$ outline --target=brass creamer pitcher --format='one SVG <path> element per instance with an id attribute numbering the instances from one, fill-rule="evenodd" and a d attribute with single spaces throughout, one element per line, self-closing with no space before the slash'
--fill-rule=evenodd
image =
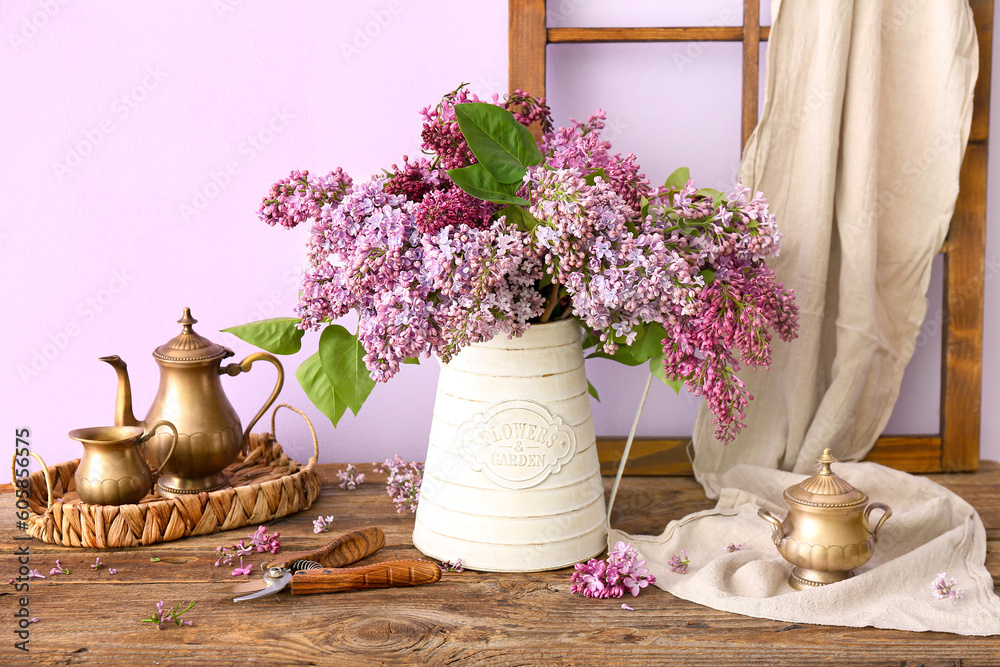
<path id="1" fill-rule="evenodd" d="M 866 564 L 870 559 L 881 527 L 891 515 L 891 509 L 883 503 L 868 503 L 868 495 L 832 472 L 830 465 L 836 461 L 829 448 L 817 459 L 821 466 L 820 473 L 786 489 L 783 495 L 789 506 L 789 511 L 783 522 L 761 507 L 758 511 L 759 516 L 771 524 L 773 541 L 781 555 L 794 566 L 788 582 L 793 588 L 800 590 L 842 581 L 852 576 L 852 570 Z M 873 528 L 870 522 L 870 514 L 877 509 L 882 510 L 882 516 Z"/>
<path id="2" fill-rule="evenodd" d="M 131 390 L 126 364 L 118 356 L 100 357 L 116 369 L 118 376 L 118 390 L 114 423 L 119 426 L 141 426 L 165 419 L 173 423 L 178 431 L 176 450 L 170 459 L 166 460 L 171 440 L 165 435 L 154 435 L 146 445 L 149 464 L 163 467 L 156 487 L 161 495 L 172 496 L 215 490 L 229 485 L 223 470 L 234 461 L 247 443 L 251 429 L 274 401 L 282 388 L 284 376 L 281 364 L 274 356 L 265 352 L 251 354 L 239 363 L 221 365 L 222 360 L 234 356 L 232 351 L 197 334 L 192 327 L 196 322 L 188 307 L 178 322 L 182 327 L 180 334 L 154 350 L 153 355 L 161 370 L 158 391 L 143 421 L 136 420 L 132 410 Z M 277 368 L 277 382 L 268 400 L 243 431 L 239 417 L 224 393 L 220 379 L 223 374 L 233 376 L 246 371 L 258 360 L 268 361 Z"/>
<path id="3" fill-rule="evenodd" d="M 152 425 L 148 433 L 144 434 L 143 427 L 133 426 L 94 427 L 70 431 L 68 435 L 82 444 L 84 449 L 83 454 L 74 474 L 75 488 L 81 500 L 89 504 L 108 505 L 134 504 L 142 500 L 152 489 L 155 478 L 147 462 L 139 451 L 139 445 L 151 438 L 160 426 L 167 427 L 171 432 L 172 444 L 165 460 L 171 459 L 178 432 L 170 422 L 162 420 Z"/>

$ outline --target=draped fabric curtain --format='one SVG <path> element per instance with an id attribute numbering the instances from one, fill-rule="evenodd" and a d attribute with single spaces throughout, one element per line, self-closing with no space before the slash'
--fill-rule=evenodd
<path id="1" fill-rule="evenodd" d="M 746 430 L 727 447 L 712 438 L 711 415 L 702 408 L 694 430 L 695 473 L 711 497 L 719 495 L 719 475 L 739 463 L 811 473 L 817 456 L 828 446 L 840 460 L 859 460 L 869 451 L 888 420 L 927 308 L 925 298 L 933 259 L 943 244 L 958 192 L 960 167 L 971 124 L 972 95 L 978 67 L 978 49 L 972 13 L 964 0 L 823 0 L 775 0 L 768 50 L 766 92 L 761 121 L 746 146 L 740 173 L 745 184 L 766 194 L 784 235 L 782 254 L 772 263 L 780 280 L 795 291 L 800 310 L 799 338 L 788 345 L 775 340 L 772 369 L 742 373 L 754 400 L 747 409 Z"/>

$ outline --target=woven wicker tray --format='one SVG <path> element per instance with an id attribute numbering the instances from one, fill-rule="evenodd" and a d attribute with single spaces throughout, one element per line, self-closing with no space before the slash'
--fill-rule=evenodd
<path id="1" fill-rule="evenodd" d="M 116 506 L 84 504 L 75 493 L 74 474 L 80 459 L 46 467 L 29 475 L 27 534 L 42 541 L 65 546 L 99 548 L 138 546 L 170 541 L 194 535 L 203 535 L 279 518 L 310 507 L 319 494 L 321 485 L 318 472 L 318 440 L 312 424 L 302 411 L 282 403 L 271 414 L 271 433 L 251 434 L 248 451 L 226 469 L 231 486 L 215 491 L 170 498 L 149 494 L 139 503 Z M 281 406 L 300 414 L 306 420 L 313 438 L 314 454 L 305 467 L 288 457 L 275 439 L 275 414 Z"/>

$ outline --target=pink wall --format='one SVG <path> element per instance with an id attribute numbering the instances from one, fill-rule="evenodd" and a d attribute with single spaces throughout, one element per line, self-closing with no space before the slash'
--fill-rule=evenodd
<path id="1" fill-rule="evenodd" d="M 506 2 L 367 0 L 348 3 L 299 3 L 279 14 L 273 4 L 250 0 L 86 5 L 52 0 L 6 2 L 0 18 L 0 87 L 5 93 L 2 109 L 0 253 L 5 321 L 0 348 L 6 350 L 0 394 L 2 433 L 30 427 L 32 447 L 52 463 L 79 456 L 78 446 L 64 435 L 72 428 L 110 423 L 114 401 L 115 374 L 96 357 L 119 353 L 130 365 L 137 409 L 143 414 L 156 388 L 157 370 L 150 351 L 176 334 L 182 307 L 191 306 L 200 333 L 245 355 L 253 348 L 218 329 L 254 319 L 291 314 L 307 230 L 271 230 L 255 220 L 261 197 L 272 182 L 297 167 L 324 173 L 340 164 L 360 179 L 419 150 L 419 109 L 465 80 L 480 95 L 507 89 Z M 603 107 L 609 115 L 609 136 L 620 150 L 636 152 L 652 180 L 662 180 L 675 166 L 687 165 L 704 186 L 730 184 L 738 161 L 739 52 L 736 46 L 648 46 L 552 47 L 550 97 L 558 121 Z M 317 423 L 323 461 L 376 460 L 395 454 L 422 459 L 437 373 L 435 362 L 407 368 L 393 383 L 378 387 L 359 417 L 346 417 L 336 431 L 308 402 L 292 376 L 296 363 L 316 350 L 313 335 L 290 361 L 283 400 L 306 409 Z M 935 429 L 940 333 L 929 323 L 889 430 L 896 433 Z M 1000 336 L 996 216 L 990 215 L 983 434 L 983 456 L 1000 459 L 1000 416 L 991 407 L 1000 399 L 995 340 Z M 625 433 L 644 379 L 641 372 L 595 363 L 588 372 L 606 400 L 594 408 L 599 433 Z M 715 0 L 689 15 L 692 3 L 671 3 L 668 16 L 656 19 L 658 2 L 629 3 L 633 15 L 615 14 L 620 22 L 740 23 L 737 1 Z M 641 427 L 645 433 L 683 433 L 690 427 L 697 401 L 657 386 Z M 250 376 L 223 379 L 230 398 L 245 419 L 255 411 L 274 379 L 269 367 L 254 368 Z M 594 0 L 551 0 L 552 24 L 608 23 L 607 3 Z M 305 428 L 288 415 L 279 425 L 279 438 L 294 457 L 304 461 L 310 449 Z M 991 203 L 1000 197 L 1000 170 L 991 167 Z M 932 289 L 931 319 L 941 306 Z"/>

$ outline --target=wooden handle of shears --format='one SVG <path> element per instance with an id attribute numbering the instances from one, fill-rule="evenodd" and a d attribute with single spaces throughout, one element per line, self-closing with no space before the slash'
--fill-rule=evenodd
<path id="1" fill-rule="evenodd" d="M 381 588 L 424 585 L 438 581 L 441 576 L 440 566 L 432 562 L 419 560 L 406 560 L 379 563 L 353 568 L 304 570 L 293 575 L 290 582 L 291 592 L 296 595 L 339 592 L 370 588 Z"/>
<path id="2" fill-rule="evenodd" d="M 301 551 L 283 555 L 282 559 L 269 563 L 266 567 L 276 567 L 290 570 L 292 563 L 298 560 L 315 561 L 328 568 L 340 568 L 355 562 L 374 553 L 383 547 L 386 543 L 385 535 L 379 527 L 369 527 L 347 533 L 321 548 L 310 551 Z"/>

